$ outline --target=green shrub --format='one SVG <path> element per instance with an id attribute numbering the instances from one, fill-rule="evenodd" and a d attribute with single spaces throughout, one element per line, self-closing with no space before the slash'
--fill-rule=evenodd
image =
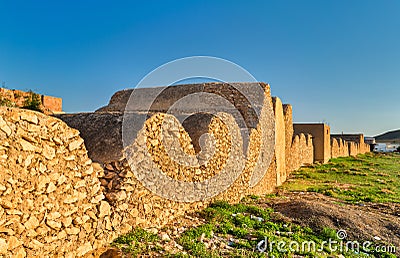
<path id="1" fill-rule="evenodd" d="M 34 91 L 28 91 L 29 95 L 25 97 L 24 105 L 23 108 L 32 110 L 36 111 L 43 112 L 40 107 L 42 103 L 41 102 L 40 95 L 36 93 L 32 92 Z"/>
<path id="2" fill-rule="evenodd" d="M 3 97 L 4 96 L 0 96 L 0 106 L 13 107 L 17 106 L 15 104 L 15 103 L 8 99 Z"/>

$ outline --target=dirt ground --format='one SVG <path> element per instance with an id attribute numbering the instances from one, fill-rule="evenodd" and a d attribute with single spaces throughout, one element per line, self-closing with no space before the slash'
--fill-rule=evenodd
<path id="1" fill-rule="evenodd" d="M 302 192 L 297 193 L 285 193 L 275 198 L 262 199 L 258 201 L 260 206 L 270 207 L 274 209 L 277 216 L 300 225 L 309 227 L 318 231 L 326 227 L 332 228 L 338 230 L 345 230 L 347 234 L 346 240 L 351 241 L 371 241 L 385 245 L 392 245 L 396 247 L 397 254 L 399 255 L 400 241 L 400 204 L 392 203 L 377 203 L 349 204 L 334 198 L 329 197 L 318 193 Z"/>
<path id="2" fill-rule="evenodd" d="M 253 200 L 257 206 L 264 207 L 269 207 L 274 209 L 274 220 L 286 221 L 309 227 L 318 232 L 325 227 L 332 228 L 338 230 L 345 230 L 347 236 L 345 241 L 369 241 L 387 246 L 392 245 L 396 247 L 396 254 L 400 255 L 399 251 L 400 245 L 400 204 L 390 203 L 379 204 L 375 203 L 351 204 L 317 193 L 303 192 L 289 193 L 278 193 L 276 197 L 261 198 L 257 200 Z M 161 230 L 157 232 L 161 238 L 168 236 L 168 241 L 161 246 L 172 253 L 182 250 L 180 246 L 174 241 L 179 238 L 180 234 L 190 227 L 197 226 L 203 223 L 203 219 L 198 217 L 194 214 L 185 216 L 170 223 L 167 231 Z M 128 257 L 130 256 L 115 249 L 103 249 L 94 256 L 104 258 Z M 229 248 L 229 246 L 220 245 L 220 248 Z"/>

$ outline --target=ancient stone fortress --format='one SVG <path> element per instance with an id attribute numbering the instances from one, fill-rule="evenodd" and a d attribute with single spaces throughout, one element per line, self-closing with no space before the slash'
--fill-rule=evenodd
<path id="1" fill-rule="evenodd" d="M 2 88 L 0 88 L 0 96 L 1 100 L 5 100 L 10 104 L 7 106 L 19 107 L 23 107 L 25 99 L 25 98 L 29 96 L 30 92 L 28 92 L 17 90 L 13 90 Z M 44 95 L 39 95 L 39 96 L 41 103 L 41 111 L 42 109 L 45 114 L 57 114 L 62 113 L 62 98 Z"/>
<path id="2" fill-rule="evenodd" d="M 292 105 L 283 104 L 279 98 L 271 97 L 269 85 L 264 83 L 207 83 L 168 87 L 160 92 L 155 101 L 145 97 L 158 89 L 141 89 L 135 93 L 143 97 L 129 108 L 128 116 L 123 114 L 133 90 L 125 90 L 115 93 L 108 105 L 93 113 L 63 114 L 55 117 L 32 111 L 15 108 L 0 107 L 0 223 L 0 257 L 76 257 L 88 255 L 94 250 L 109 243 L 119 235 L 127 233 L 134 227 L 138 226 L 147 228 L 160 227 L 188 211 L 200 210 L 215 200 L 225 200 L 235 204 L 248 194 L 264 195 L 271 192 L 285 181 L 291 172 L 314 162 L 326 162 L 332 157 L 355 155 L 369 151 L 369 146 L 363 142 L 363 135 L 330 135 L 329 126 L 322 124 L 292 124 Z M 200 113 L 189 115 L 193 110 L 187 105 L 172 114 L 167 111 L 179 100 L 190 94 L 199 92 L 220 96 L 230 103 L 225 110 L 213 110 L 211 100 Z M 143 119 L 144 123 L 128 146 L 124 140 L 124 123 L 131 118 Z M 257 104 L 252 106 L 244 96 L 259 98 Z M 261 86 L 262 94 L 250 95 L 255 86 Z M 152 102 L 147 114 L 143 108 L 147 100 Z M 182 123 L 179 117 L 186 117 Z M 202 138 L 205 133 L 210 138 Z"/>

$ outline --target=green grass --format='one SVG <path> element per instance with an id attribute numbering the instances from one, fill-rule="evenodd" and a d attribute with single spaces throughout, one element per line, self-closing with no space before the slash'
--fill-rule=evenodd
<path id="1" fill-rule="evenodd" d="M 212 236 L 214 228 L 212 224 L 205 224 L 188 230 L 183 233 L 178 241 L 182 246 L 185 250 L 189 250 L 192 256 L 199 257 L 215 257 L 219 256 L 214 252 L 207 251 L 206 245 L 199 240 L 204 233 L 204 237 L 210 238 Z M 180 255 L 176 255 L 179 257 Z M 186 255 L 181 255 L 184 256 Z"/>
<path id="2" fill-rule="evenodd" d="M 325 228 L 319 232 L 315 232 L 311 229 L 307 227 L 302 227 L 296 224 L 272 219 L 271 215 L 274 211 L 270 208 L 264 209 L 256 206 L 241 204 L 231 205 L 225 202 L 216 202 L 198 214 L 208 222 L 201 226 L 187 230 L 178 240 L 185 250 L 186 254 L 180 253 L 172 256 L 179 257 L 286 257 L 290 257 L 294 255 L 300 255 L 304 257 L 329 257 L 340 254 L 340 249 L 336 252 L 331 252 L 328 247 L 323 245 L 322 242 L 331 240 L 338 241 L 335 230 L 329 228 Z M 227 239 L 227 243 L 231 248 L 229 252 L 222 254 L 216 250 L 212 251 L 206 248 L 204 243 L 200 241 L 201 236 L 209 238 L 214 235 Z M 316 244 L 316 250 L 310 249 L 306 249 L 290 250 L 288 245 L 291 241 L 295 241 L 300 244 L 312 241 Z M 362 253 L 356 254 L 350 251 L 343 250 L 344 257 L 376 257 L 371 254 Z M 266 239 L 272 249 L 268 248 L 268 253 L 257 251 L 257 244 Z M 278 245 L 279 241 L 286 243 L 286 250 L 279 250 Z M 386 257 L 395 257 L 390 255 Z"/>
<path id="3" fill-rule="evenodd" d="M 360 155 L 356 157 L 349 157 L 332 159 L 328 164 L 308 166 L 292 173 L 291 179 L 282 186 L 283 189 L 290 191 L 307 191 L 320 193 L 350 202 L 391 202 L 400 203 L 400 178 L 398 175 L 400 171 L 400 154 L 377 154 L 367 153 L 369 154 Z"/>
<path id="4" fill-rule="evenodd" d="M 363 252 L 357 253 L 340 249 L 330 250 L 327 244 L 329 240 L 338 241 L 337 233 L 334 229 L 324 228 L 318 232 L 311 229 L 277 219 L 272 215 L 274 211 L 270 208 L 263 208 L 242 203 L 231 205 L 226 202 L 220 201 L 212 204 L 207 208 L 197 214 L 207 222 L 199 226 L 186 229 L 176 241 L 183 247 L 183 251 L 174 254 L 163 252 L 163 257 L 203 257 L 207 258 L 222 257 L 256 257 L 260 258 L 273 257 L 290 257 L 297 255 L 304 257 L 337 257 L 340 253 L 347 257 L 397 257 L 393 254 L 387 253 L 367 253 Z M 115 240 L 112 245 L 122 249 L 125 253 L 134 257 L 155 254 L 164 249 L 156 244 L 160 241 L 158 236 L 137 227 L 130 233 Z M 217 248 L 213 250 L 207 248 L 205 243 L 216 236 L 224 241 L 230 248 L 221 249 Z M 264 240 L 268 243 L 264 252 L 257 251 L 257 245 Z M 305 249 L 300 248 L 303 243 L 314 242 L 316 249 L 309 249 L 306 244 Z M 290 250 L 289 244 L 294 241 L 300 244 L 298 249 L 294 246 L 294 250 Z M 284 250 L 279 249 L 279 243 L 285 243 Z"/>
<path id="5" fill-rule="evenodd" d="M 160 248 L 155 245 L 159 241 L 159 237 L 155 234 L 146 231 L 146 230 L 140 228 L 136 228 L 128 234 L 118 237 L 111 245 L 121 249 L 125 252 L 135 256 L 142 254 L 147 254 L 154 251 L 158 251 Z"/>
<path id="6" fill-rule="evenodd" d="M 248 196 L 238 204 L 232 205 L 222 201 L 216 202 L 197 214 L 206 221 L 202 225 L 188 229 L 175 240 L 184 249 L 176 254 L 170 254 L 164 251 L 162 256 L 171 257 L 279 257 L 291 257 L 296 254 L 305 257 L 336 257 L 341 253 L 346 257 L 397 257 L 393 254 L 387 253 L 355 253 L 351 251 L 339 250 L 331 252 L 326 245 L 322 245 L 323 241 L 338 240 L 334 229 L 327 228 L 317 231 L 286 221 L 275 214 L 273 209 L 256 206 L 259 200 L 259 196 Z M 290 180 L 281 187 L 288 191 L 308 191 L 317 192 L 343 200 L 351 202 L 400 202 L 400 179 L 397 175 L 400 171 L 400 154 L 365 154 L 360 156 L 333 159 L 327 164 L 310 166 L 293 173 Z M 128 234 L 120 237 L 114 241 L 113 245 L 123 249 L 126 253 L 133 254 L 133 256 L 146 255 L 162 250 L 157 244 L 160 240 L 158 236 L 138 228 Z M 300 249 L 290 251 L 287 245 L 293 240 L 300 244 L 309 241 L 314 241 L 317 250 Z M 230 248 L 209 248 L 205 243 L 217 238 Z M 265 239 L 272 248 L 267 247 L 268 253 L 257 251 L 257 244 Z M 278 245 L 279 241 L 286 243 L 285 250 L 279 250 Z M 272 194 L 263 198 L 279 198 L 279 196 Z"/>

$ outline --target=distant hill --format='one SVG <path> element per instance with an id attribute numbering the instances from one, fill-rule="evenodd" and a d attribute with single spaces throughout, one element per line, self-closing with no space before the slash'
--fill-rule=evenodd
<path id="1" fill-rule="evenodd" d="M 400 143 L 400 129 L 398 130 L 392 131 L 381 134 L 382 135 L 375 136 L 375 138 L 377 142 L 394 143 Z"/>

